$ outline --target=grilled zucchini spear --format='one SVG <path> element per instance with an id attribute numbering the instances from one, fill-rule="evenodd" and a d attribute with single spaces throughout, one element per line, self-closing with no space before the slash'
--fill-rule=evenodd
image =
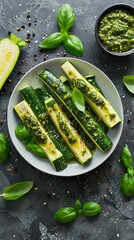
<path id="1" fill-rule="evenodd" d="M 64 158 L 62 154 L 56 147 L 50 138 L 48 134 L 44 128 L 43 128 L 33 112 L 27 102 L 25 100 L 21 102 L 14 106 L 14 108 L 16 112 L 31 134 L 36 138 L 37 142 L 42 149 L 43 149 L 46 154 L 46 155 L 50 162 L 56 170 L 57 171 L 62 170 L 67 167 L 67 163 Z"/>
<path id="2" fill-rule="evenodd" d="M 61 67 L 67 75 L 69 79 L 70 83 L 73 87 L 77 87 L 85 96 L 86 99 L 89 104 L 89 105 L 94 111 L 104 122 L 109 128 L 112 128 L 122 121 L 121 120 L 121 119 L 116 111 L 108 100 L 95 88 L 82 76 L 72 64 L 68 61 L 66 61 Z"/>

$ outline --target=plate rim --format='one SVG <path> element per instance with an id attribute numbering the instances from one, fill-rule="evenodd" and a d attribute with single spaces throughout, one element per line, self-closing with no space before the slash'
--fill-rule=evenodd
<path id="1" fill-rule="evenodd" d="M 89 62 L 78 58 L 68 57 L 57 57 L 59 58 L 55 58 L 49 59 L 44 62 L 39 63 L 37 64 L 33 67 L 28 70 L 22 77 L 15 86 L 13 91 L 11 95 L 8 103 L 7 116 L 7 122 L 9 134 L 13 144 L 15 148 L 18 152 L 30 165 L 43 172 L 54 176 L 67 177 L 71 177 L 81 175 L 89 172 L 93 170 L 98 167 L 106 161 L 114 151 L 117 146 L 121 136 L 123 128 L 124 122 L 123 106 L 122 103 L 119 93 L 116 87 L 109 77 L 100 69 L 94 65 Z M 67 61 L 67 60 L 71 61 L 71 60 L 75 61 L 82 62 L 94 68 L 107 78 L 107 79 L 112 85 L 115 91 L 118 96 L 119 101 L 120 99 L 121 111 L 122 115 L 121 118 L 122 122 L 119 124 L 121 124 L 121 128 L 119 133 L 118 140 L 116 144 L 113 148 L 112 152 L 109 154 L 108 155 L 105 160 L 97 164 L 98 165 L 91 168 L 92 169 L 85 168 L 83 169 L 85 170 L 79 173 L 65 174 L 64 175 L 64 170 L 62 171 L 57 172 L 54 168 L 53 170 L 55 171 L 45 171 L 39 168 L 34 164 L 32 163 L 23 156 L 16 146 L 16 145 L 9 128 L 9 123 L 10 109 L 11 101 L 13 97 L 14 93 L 20 84 L 26 77 L 31 72 L 37 68 L 42 66 L 49 62 L 60 61 L 61 60 Z M 37 75 L 35 78 L 38 77 Z M 76 164 L 78 164 L 77 161 Z M 83 167 L 82 165 L 81 167 Z"/>

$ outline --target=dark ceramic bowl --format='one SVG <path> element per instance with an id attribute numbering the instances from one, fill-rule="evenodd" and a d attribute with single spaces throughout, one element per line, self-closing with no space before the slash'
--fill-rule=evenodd
<path id="1" fill-rule="evenodd" d="M 111 55 L 120 56 L 126 56 L 131 54 L 134 53 L 134 48 L 130 50 L 122 52 L 115 52 L 108 49 L 106 47 L 101 40 L 98 34 L 99 30 L 100 22 L 103 18 L 105 16 L 109 13 L 114 10 L 127 10 L 125 11 L 129 12 L 134 15 L 134 8 L 131 6 L 124 4 L 117 4 L 113 5 L 104 10 L 102 13 L 98 18 L 95 25 L 95 34 L 97 41 L 102 48 L 103 49 L 107 52 L 111 54 Z"/>

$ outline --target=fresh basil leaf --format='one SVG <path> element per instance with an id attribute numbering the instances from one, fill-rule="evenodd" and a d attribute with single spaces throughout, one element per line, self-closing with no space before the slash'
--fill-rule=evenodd
<path id="1" fill-rule="evenodd" d="M 60 32 L 56 32 L 52 34 L 47 37 L 39 46 L 40 48 L 45 49 L 50 49 L 55 48 L 61 45 L 63 38 L 63 37 Z"/>
<path id="2" fill-rule="evenodd" d="M 35 155 L 42 158 L 46 157 L 46 155 L 42 148 L 35 142 L 32 141 L 32 139 L 28 139 L 30 140 L 25 144 L 28 151 L 29 150 L 30 151 Z"/>
<path id="3" fill-rule="evenodd" d="M 130 92 L 134 94 L 134 75 L 127 75 L 123 77 L 123 82 L 126 87 Z"/>
<path id="4" fill-rule="evenodd" d="M 75 203 L 75 206 L 76 210 L 80 210 L 82 208 L 82 204 L 81 204 L 80 200 L 77 199 Z"/>
<path id="5" fill-rule="evenodd" d="M 31 136 L 28 130 L 24 124 L 25 123 L 21 123 L 17 124 L 17 125 L 15 129 L 15 133 L 17 137 L 21 140 L 25 140 L 29 138 Z"/>
<path id="6" fill-rule="evenodd" d="M 121 156 L 121 162 L 124 167 L 128 168 L 132 167 L 132 157 L 128 147 L 128 145 L 124 145 L 126 146 L 123 148 L 120 158 Z"/>
<path id="7" fill-rule="evenodd" d="M 77 199 L 75 203 L 75 207 L 77 215 L 77 216 L 81 216 L 83 214 L 82 209 L 82 202 L 81 204 L 80 200 Z"/>
<path id="8" fill-rule="evenodd" d="M 66 30 L 64 31 L 68 32 L 74 24 L 75 20 L 75 19 L 74 15 L 73 10 L 69 4 L 65 4 L 60 8 L 57 18 L 57 20 L 60 30 Z"/>
<path id="9" fill-rule="evenodd" d="M 89 216 L 90 217 L 95 216 L 99 214 L 100 214 L 100 213 L 102 210 L 101 206 L 99 206 L 101 205 L 95 202 L 91 202 L 93 201 L 89 202 L 86 202 L 83 206 L 83 210 L 82 210 L 84 215 Z"/>
<path id="10" fill-rule="evenodd" d="M 75 220 L 76 216 L 77 216 L 76 213 L 75 208 L 69 207 L 65 207 L 67 208 L 60 208 L 54 215 L 54 219 L 62 223 L 67 223 L 72 221 Z"/>
<path id="11" fill-rule="evenodd" d="M 33 186 L 34 183 L 31 181 L 22 181 L 24 182 L 19 182 L 7 187 L 5 187 L 2 194 L 0 194 L 0 196 L 4 196 L 2 197 L 6 200 L 15 200 L 21 197 L 30 191 Z"/>
<path id="12" fill-rule="evenodd" d="M 85 110 L 85 103 L 83 93 L 82 95 L 81 91 L 78 91 L 80 90 L 75 87 L 73 90 L 72 96 L 72 100 L 77 109 L 81 111 L 82 112 L 86 111 Z"/>
<path id="13" fill-rule="evenodd" d="M 63 44 L 64 46 L 67 50 L 69 52 L 73 55 L 81 57 L 83 54 L 83 47 L 82 43 L 79 38 L 75 35 L 74 34 L 70 34 L 70 35 L 65 36 L 63 40 Z"/>
<path id="14" fill-rule="evenodd" d="M 134 195 L 134 177 L 130 177 L 129 174 L 130 173 L 127 173 L 123 175 L 121 179 L 120 184 L 121 190 L 124 196 L 126 197 L 130 197 Z"/>

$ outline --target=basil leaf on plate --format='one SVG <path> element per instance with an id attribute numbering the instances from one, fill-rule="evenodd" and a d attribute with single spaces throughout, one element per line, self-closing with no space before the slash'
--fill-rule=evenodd
<path id="1" fill-rule="evenodd" d="M 22 181 L 24 182 L 19 182 L 12 185 L 4 188 L 2 195 L 1 193 L 0 196 L 1 196 L 6 200 L 15 200 L 23 196 L 30 191 L 33 186 L 34 183 L 31 181 Z"/>
<path id="2" fill-rule="evenodd" d="M 123 82 L 126 87 L 130 92 L 134 94 L 134 75 L 127 75 L 123 77 Z"/>
<path id="3" fill-rule="evenodd" d="M 86 111 L 85 110 L 85 104 L 84 97 L 81 91 L 75 87 L 73 90 L 72 96 L 72 100 L 77 109 L 81 111 L 82 112 Z"/>

